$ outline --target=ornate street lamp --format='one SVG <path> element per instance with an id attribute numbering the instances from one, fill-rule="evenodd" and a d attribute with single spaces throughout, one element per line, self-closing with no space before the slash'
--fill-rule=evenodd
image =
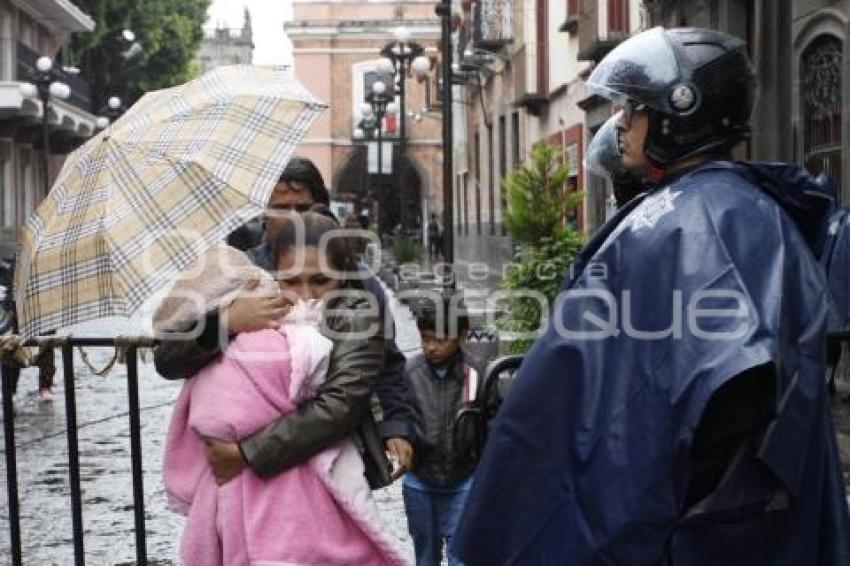
<path id="1" fill-rule="evenodd" d="M 38 98 L 42 104 L 42 170 L 44 186 L 44 197 L 49 191 L 50 186 L 49 175 L 49 132 L 48 117 L 51 99 L 67 99 L 70 95 L 70 87 L 60 80 L 64 76 L 54 68 L 52 58 L 43 55 L 36 62 L 36 67 L 29 74 L 30 83 L 21 83 L 20 88 L 21 94 L 26 98 Z"/>
<path id="2" fill-rule="evenodd" d="M 371 114 L 374 118 L 377 129 L 378 155 L 378 173 L 383 174 L 382 159 L 382 123 L 384 118 L 388 112 L 388 107 L 393 98 L 386 91 L 386 84 L 382 81 L 375 81 L 372 85 L 371 91 L 366 98 L 370 106 Z"/>
<path id="3" fill-rule="evenodd" d="M 115 122 L 126 110 L 120 98 L 116 96 L 113 96 L 108 99 L 106 106 L 101 109 L 99 113 L 100 114 L 96 120 L 96 127 L 99 129 L 106 129 L 110 124 Z"/>
<path id="4" fill-rule="evenodd" d="M 353 136 L 356 139 L 362 139 L 368 142 L 374 139 L 375 135 L 375 131 L 378 126 L 377 121 L 371 105 L 365 102 L 361 104 L 360 111 L 361 119 L 358 123 Z"/>
<path id="5" fill-rule="evenodd" d="M 381 49 L 380 53 L 384 58 L 379 65 L 381 69 L 394 75 L 396 82 L 396 89 L 399 95 L 400 107 L 400 122 L 399 126 L 400 148 L 403 154 L 405 148 L 406 139 L 405 108 L 406 100 L 405 93 L 408 70 L 412 70 L 417 76 L 427 75 L 430 68 L 430 63 L 424 55 L 424 47 L 415 42 L 411 41 L 411 31 L 402 25 L 393 31 L 394 41 L 386 45 Z"/>
<path id="6" fill-rule="evenodd" d="M 390 74 L 394 77 L 394 93 L 398 93 L 399 101 L 398 106 L 393 103 L 390 107 L 391 113 L 397 113 L 399 117 L 399 150 L 402 156 L 405 152 L 407 139 L 406 126 L 407 121 L 406 102 L 406 81 L 410 70 L 418 77 L 423 77 L 427 75 L 430 69 L 430 61 L 424 55 L 424 47 L 415 42 L 411 41 L 411 31 L 402 25 L 393 31 L 394 40 L 383 47 L 380 52 L 382 58 L 378 64 L 378 71 L 383 73 Z M 401 187 L 399 194 L 400 214 L 399 220 L 404 225 L 406 218 L 406 207 L 405 188 Z"/>

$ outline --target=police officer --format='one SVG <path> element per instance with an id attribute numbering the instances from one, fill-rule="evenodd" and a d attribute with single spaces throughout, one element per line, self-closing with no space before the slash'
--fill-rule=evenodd
<path id="1" fill-rule="evenodd" d="M 587 148 L 584 163 L 586 170 L 609 180 L 613 187 L 614 199 L 618 208 L 623 206 L 639 195 L 652 187 L 651 181 L 640 173 L 633 172 L 625 168 L 623 164 L 623 156 L 619 148 L 619 138 L 617 124 L 620 114 L 615 114 L 610 118 L 597 130 Z"/>
<path id="2" fill-rule="evenodd" d="M 713 30 L 653 28 L 624 41 L 600 62 L 587 81 L 588 90 L 613 101 L 619 160 L 624 169 L 654 182 L 653 188 L 625 204 L 580 253 L 555 302 L 545 331 L 528 353 L 491 434 L 456 538 L 455 553 L 467 564 L 650 565 L 850 564 L 850 523 L 824 384 L 824 332 L 828 299 L 819 263 L 833 202 L 828 188 L 795 166 L 733 162 L 731 150 L 748 136 L 756 92 L 755 77 L 743 41 Z"/>

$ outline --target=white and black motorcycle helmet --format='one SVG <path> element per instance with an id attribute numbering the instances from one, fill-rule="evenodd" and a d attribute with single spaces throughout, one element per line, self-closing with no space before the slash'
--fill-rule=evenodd
<path id="1" fill-rule="evenodd" d="M 623 106 L 627 100 L 647 107 L 650 121 L 645 147 L 646 156 L 654 165 L 661 168 L 684 157 L 712 151 L 718 153 L 727 152 L 750 134 L 750 120 L 756 97 L 755 74 L 743 40 L 714 30 L 691 28 L 664 29 L 657 27 L 636 35 L 623 42 L 601 60 L 586 82 L 587 90 Z"/>

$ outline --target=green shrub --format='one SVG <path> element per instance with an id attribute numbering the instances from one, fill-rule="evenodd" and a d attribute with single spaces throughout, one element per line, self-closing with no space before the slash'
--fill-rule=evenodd
<path id="1" fill-rule="evenodd" d="M 575 255 L 584 245 L 584 236 L 569 227 L 564 227 L 567 211 L 574 210 L 581 200 L 581 193 L 564 191 L 564 187 L 569 174 L 569 165 L 564 162 L 560 148 L 541 143 L 533 149 L 528 164 L 508 174 L 504 181 L 508 206 L 504 221 L 510 233 L 520 244 L 512 265 L 508 268 L 500 287 L 503 291 L 537 291 L 543 295 L 550 307 Z M 505 310 L 497 325 L 497 329 L 513 333 L 527 333 L 537 330 L 545 315 L 538 300 L 531 297 L 515 297 L 505 299 L 500 306 Z M 533 339 L 525 338 L 510 342 L 506 353 L 523 353 L 531 346 Z"/>
<path id="2" fill-rule="evenodd" d="M 399 265 L 407 263 L 413 263 L 421 261 L 423 254 L 423 249 L 421 243 L 406 236 L 397 236 L 393 248 L 396 261 Z"/>
<path id="3" fill-rule="evenodd" d="M 526 291 L 531 290 L 539 292 L 546 298 L 547 306 L 551 305 L 574 257 L 584 245 L 584 236 L 568 228 L 557 232 L 554 237 L 542 238 L 538 245 L 521 247 L 515 257 L 513 264 L 509 266 L 500 287 L 506 291 Z M 519 296 L 505 299 L 501 306 L 504 310 L 504 314 L 499 321 L 497 328 L 504 331 L 529 333 L 538 329 L 546 313 L 542 313 L 540 303 L 536 298 Z M 509 343 L 506 353 L 524 353 L 533 342 L 533 338 L 523 338 Z"/>
<path id="4" fill-rule="evenodd" d="M 581 193 L 565 191 L 565 185 L 569 175 L 570 168 L 563 158 L 560 148 L 541 143 L 532 150 L 528 164 L 507 174 L 503 183 L 506 190 L 507 209 L 505 213 L 505 225 L 509 232 L 517 241 L 532 245 L 547 237 L 552 237 L 564 224 L 564 220 L 568 211 L 575 210 L 581 199 Z"/>

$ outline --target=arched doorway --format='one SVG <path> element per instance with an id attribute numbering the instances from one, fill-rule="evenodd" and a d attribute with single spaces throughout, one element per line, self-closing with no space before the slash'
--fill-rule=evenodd
<path id="1" fill-rule="evenodd" d="M 803 146 L 805 167 L 814 175 L 825 172 L 838 189 L 842 186 L 842 165 L 841 161 L 842 143 L 842 41 L 832 35 L 824 33 L 812 41 L 806 48 L 802 55 L 801 75 L 803 104 Z"/>
<path id="2" fill-rule="evenodd" d="M 381 175 L 368 172 L 367 146 L 361 145 L 353 148 L 344 164 L 335 177 L 333 184 L 333 199 L 353 200 L 356 206 L 369 209 L 372 215 L 377 215 L 377 226 L 380 234 L 391 232 L 399 223 L 411 233 L 421 234 L 421 210 L 422 180 L 413 162 L 408 155 L 401 155 L 394 147 L 392 174 Z"/>

